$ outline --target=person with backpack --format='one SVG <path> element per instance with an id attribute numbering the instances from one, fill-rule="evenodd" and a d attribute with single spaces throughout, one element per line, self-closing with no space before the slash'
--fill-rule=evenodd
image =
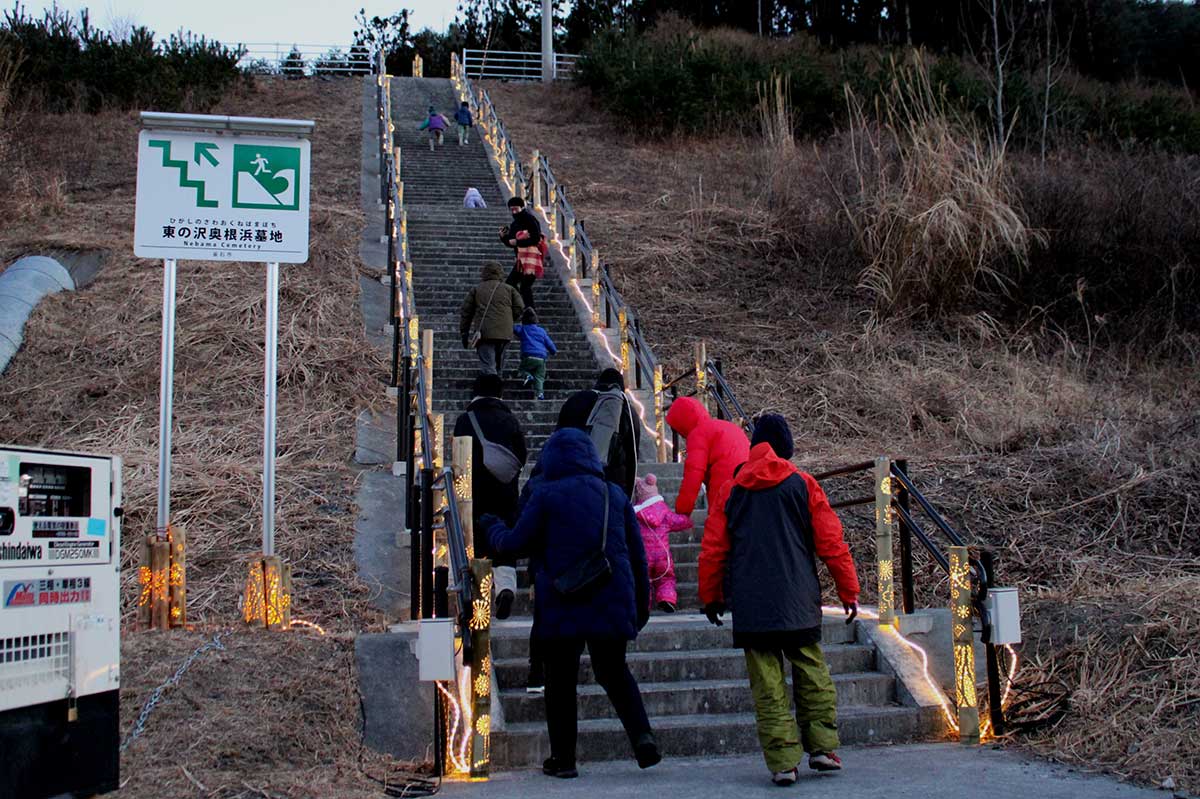
<path id="1" fill-rule="evenodd" d="M 525 305 L 515 289 L 504 281 L 502 267 L 498 262 L 488 261 L 483 266 L 481 273 L 481 282 L 472 288 L 464 300 L 460 310 L 460 332 L 464 348 L 475 348 L 484 374 L 501 375 L 505 349 L 514 336 L 514 326 L 521 318 Z"/>
<path id="2" fill-rule="evenodd" d="M 623 726 L 639 767 L 648 769 L 662 759 L 636 680 L 626 664 L 626 650 L 649 619 L 649 583 L 645 555 L 636 517 L 627 496 L 607 480 L 597 452 L 588 435 L 577 429 L 560 429 L 550 437 L 541 453 L 542 478 L 533 488 L 514 527 L 494 517 L 483 518 L 478 534 L 488 536 L 494 549 L 511 557 L 529 556 L 534 574 L 535 629 L 546 663 L 545 708 L 551 755 L 543 764 L 543 773 L 558 778 L 577 778 L 577 686 L 581 656 L 586 647 L 597 682 L 602 686 Z"/>
<path id="3" fill-rule="evenodd" d="M 469 143 L 469 130 L 473 125 L 473 121 L 468 102 L 464 100 L 455 112 L 455 118 L 458 128 L 458 137 L 459 145 L 462 146 Z"/>
<path id="4" fill-rule="evenodd" d="M 796 783 L 803 754 L 808 752 L 809 768 L 818 771 L 839 771 L 843 766 L 835 751 L 839 744 L 836 719 L 837 692 L 819 644 L 822 630 L 822 595 L 816 560 L 823 560 L 833 579 L 850 624 L 857 614 L 859 585 L 854 562 L 843 535 L 843 528 L 817 480 L 790 463 L 794 448 L 791 432 L 782 416 L 769 413 L 756 420 L 749 459 L 741 466 L 727 491 L 725 529 L 710 546 L 716 557 L 700 564 L 701 593 L 708 619 L 719 627 L 727 602 L 733 613 L 733 646 L 743 648 L 755 707 L 759 741 L 774 784 L 784 786 Z M 790 664 L 796 717 L 791 715 L 786 669 Z"/>
<path id="5" fill-rule="evenodd" d="M 520 197 L 512 197 L 508 201 L 507 205 L 514 218 L 511 224 L 500 229 L 500 241 L 514 250 L 516 256 L 513 269 L 508 278 L 508 283 L 519 289 L 523 301 L 526 307 L 534 307 L 533 284 L 544 275 L 543 260 L 548 249 L 540 225 L 535 217 L 525 206 L 525 201 Z"/>
<path id="6" fill-rule="evenodd" d="M 518 481 L 528 456 L 524 434 L 516 417 L 502 399 L 503 383 L 497 374 L 481 374 L 474 380 L 473 398 L 463 413 L 457 417 L 453 430 L 453 436 L 472 436 L 472 516 L 475 523 L 475 557 L 493 559 L 495 592 L 495 616 L 501 620 L 510 616 L 517 586 L 515 558 L 495 552 L 481 526 L 483 517 L 492 515 L 510 525 L 516 521 L 518 504 Z"/>
<path id="7" fill-rule="evenodd" d="M 562 406 L 558 419 L 558 428 L 570 427 L 588 432 L 604 464 L 606 478 L 621 487 L 627 498 L 632 497 L 636 478 L 640 437 L 640 424 L 632 409 L 625 392 L 624 378 L 616 368 L 607 368 L 599 374 L 594 388 L 576 392 Z"/>

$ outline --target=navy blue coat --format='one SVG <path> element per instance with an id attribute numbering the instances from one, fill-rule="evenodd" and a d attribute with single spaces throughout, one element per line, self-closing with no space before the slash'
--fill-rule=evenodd
<path id="1" fill-rule="evenodd" d="M 542 473 L 512 530 L 498 520 L 491 520 L 486 532 L 495 551 L 530 558 L 534 580 L 538 638 L 592 638 L 633 640 L 646 619 L 649 602 L 649 582 L 645 554 L 635 512 L 621 488 L 606 481 L 597 451 L 586 432 L 568 428 L 552 434 L 539 457 Z M 568 600 L 554 589 L 552 580 L 599 549 L 605 500 L 609 506 L 608 532 L 605 550 L 614 573 L 608 584 L 586 600 Z"/>

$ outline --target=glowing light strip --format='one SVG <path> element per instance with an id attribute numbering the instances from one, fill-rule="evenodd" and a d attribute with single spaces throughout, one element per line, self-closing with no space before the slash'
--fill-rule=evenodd
<path id="1" fill-rule="evenodd" d="M 444 686 L 442 681 L 438 681 L 436 684 L 439 690 L 445 695 L 446 699 L 454 711 L 454 718 L 448 738 L 449 741 L 453 741 L 458 729 L 461 718 L 461 712 L 457 700 Z M 448 753 L 451 759 L 451 763 L 455 770 L 460 772 L 468 769 L 456 758 L 453 748 L 449 748 Z"/>
<path id="2" fill-rule="evenodd" d="M 916 651 L 920 655 L 922 662 L 922 674 L 925 680 L 936 696 L 940 707 L 949 725 L 957 732 L 958 726 L 956 715 L 947 696 L 929 673 L 929 660 L 927 652 L 919 645 L 909 640 L 894 627 L 890 626 L 878 627 L 878 629 L 894 635 L 909 648 Z M 860 608 L 859 615 L 869 619 L 878 620 L 878 613 L 865 608 Z M 839 608 L 824 605 L 823 611 L 844 612 Z"/>
<path id="3" fill-rule="evenodd" d="M 1009 698 L 1014 685 L 1014 678 L 1016 674 L 1019 663 L 1019 659 L 1017 654 L 1011 645 L 1005 644 L 1004 648 L 1008 653 L 1010 657 L 1010 661 L 1006 683 L 1001 699 L 1001 709 L 1007 708 L 1009 702 Z M 981 739 L 988 739 L 997 737 L 992 733 L 990 714 L 984 721 L 981 731 Z"/>
<path id="4" fill-rule="evenodd" d="M 324 628 L 318 624 L 301 619 L 293 618 L 291 621 L 291 625 L 314 630 L 323 636 L 327 634 Z"/>

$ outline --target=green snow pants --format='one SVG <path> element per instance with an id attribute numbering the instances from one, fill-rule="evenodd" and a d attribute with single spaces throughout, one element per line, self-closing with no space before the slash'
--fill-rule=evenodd
<path id="1" fill-rule="evenodd" d="M 833 751 L 839 746 L 836 722 L 836 690 L 819 644 L 815 643 L 807 646 L 783 650 L 744 649 L 755 708 L 758 736 L 768 768 L 773 772 L 787 771 L 801 763 L 804 753 L 821 753 Z M 792 667 L 796 716 L 791 715 L 784 670 L 785 657 Z"/>

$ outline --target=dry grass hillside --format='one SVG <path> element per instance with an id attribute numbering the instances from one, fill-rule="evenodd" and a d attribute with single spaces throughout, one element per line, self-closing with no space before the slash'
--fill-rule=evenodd
<path id="1" fill-rule="evenodd" d="M 0 442 L 120 454 L 125 461 L 124 596 L 122 735 L 131 731 L 144 702 L 196 648 L 221 632 L 224 649 L 203 654 L 147 720 L 144 734 L 122 755 L 123 796 L 378 796 L 361 770 L 359 702 L 353 660 L 353 634 L 382 624 L 367 607 L 368 588 L 357 580 L 352 550 L 357 472 L 350 467 L 358 403 L 375 396 L 383 366 L 364 340 L 358 306 L 358 242 L 363 220 L 359 202 L 361 85 L 358 80 L 262 81 L 226 99 L 212 112 L 314 119 L 310 260 L 304 265 L 283 265 L 280 294 L 277 540 L 280 553 L 293 567 L 297 617 L 325 626 L 326 636 L 303 630 L 271 634 L 242 629 L 237 607 L 248 563 L 260 546 L 263 340 L 265 269 L 261 264 L 191 262 L 179 264 L 176 356 L 173 518 L 188 529 L 190 633 L 134 632 L 137 538 L 153 531 L 155 512 L 162 265 L 134 258 L 132 243 L 138 121 L 131 113 L 51 115 L 17 107 L 3 121 L 0 172 L 0 259 L 51 250 L 100 250 L 108 255 L 94 283 L 78 291 L 56 295 L 40 304 L 26 328 L 27 342 L 0 379 Z M 367 769 L 381 775 L 388 766 L 371 757 Z"/>
<path id="2" fill-rule="evenodd" d="M 651 142 L 593 107 L 586 94 L 566 86 L 497 85 L 489 89 L 523 157 L 535 148 L 548 156 L 625 297 L 638 309 L 658 357 L 677 373 L 687 368 L 692 343 L 703 338 L 723 361 L 746 408 L 783 412 L 794 425 L 800 461 L 812 470 L 885 454 L 908 457 L 915 479 L 973 541 L 996 550 L 1002 582 L 1021 586 L 1026 636 L 1010 712 L 1020 728 L 1011 740 L 1051 758 L 1157 785 L 1168 777 L 1183 790 L 1199 791 L 1200 669 L 1192 595 L 1200 591 L 1200 545 L 1188 529 L 1200 511 L 1192 477 L 1200 463 L 1200 398 L 1194 340 L 1181 334 L 1155 356 L 1089 335 L 1106 320 L 1088 319 L 1084 286 L 1078 298 L 1088 334 L 1072 334 L 1036 318 L 1015 324 L 981 313 L 943 316 L 933 323 L 902 313 L 880 322 L 852 228 L 829 185 L 845 155 L 845 136 L 781 149 L 779 143 L 732 137 Z M 869 570 L 872 544 L 867 520 L 849 517 L 848 531 L 862 570 Z M 920 602 L 945 604 L 949 590 L 925 564 Z M 851 494 L 850 486 L 834 484 L 833 493 Z"/>

